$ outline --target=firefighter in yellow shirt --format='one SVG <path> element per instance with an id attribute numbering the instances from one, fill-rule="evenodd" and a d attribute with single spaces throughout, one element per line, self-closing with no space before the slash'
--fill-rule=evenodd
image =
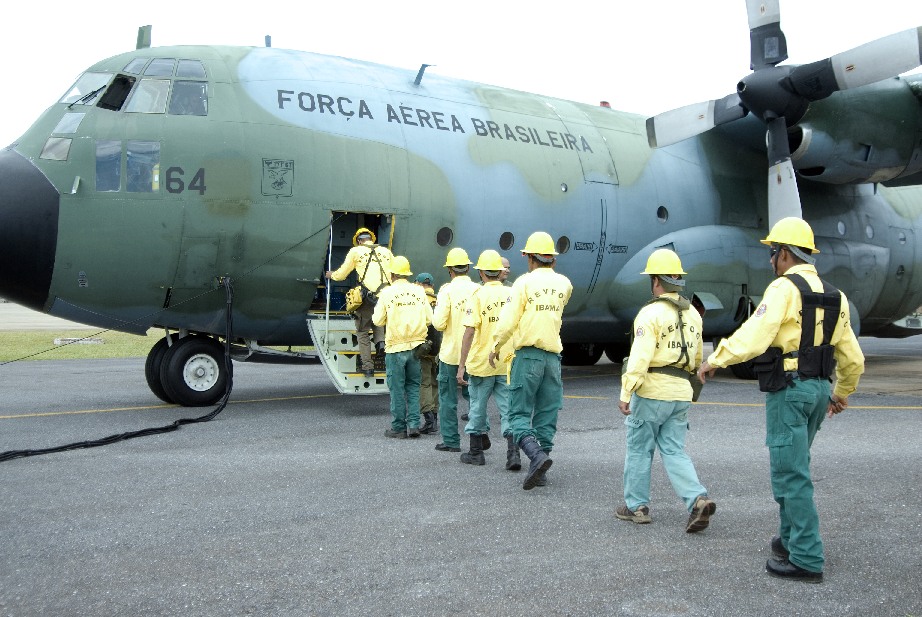
<path id="1" fill-rule="evenodd" d="M 487 411 L 488 400 L 492 394 L 500 413 L 502 435 L 507 439 L 507 456 L 506 469 L 517 471 L 521 468 L 520 456 L 509 429 L 508 412 L 508 396 L 506 380 L 507 364 L 503 361 L 490 366 L 489 357 L 493 343 L 493 333 L 499 320 L 499 314 L 508 296 L 508 289 L 502 285 L 503 264 L 500 255 L 494 250 L 485 250 L 481 254 L 475 267 L 479 271 L 482 284 L 468 300 L 466 313 L 462 323 L 465 328 L 463 336 L 457 375 L 458 385 L 469 385 L 470 399 L 469 421 L 464 429 L 470 440 L 470 451 L 461 455 L 461 463 L 484 465 L 483 446 L 490 441 L 488 435 L 490 429 Z M 500 350 L 500 359 L 512 354 L 511 343 Z"/>
<path id="2" fill-rule="evenodd" d="M 388 267 L 394 282 L 381 292 L 373 314 L 373 322 L 379 326 L 386 326 L 385 354 L 386 378 L 390 394 L 391 428 L 385 432 L 385 436 L 397 438 L 418 438 L 420 434 L 420 362 L 413 350 L 426 340 L 428 326 L 432 320 L 432 311 L 423 289 L 407 280 L 412 274 L 408 260 L 402 256 L 395 256 Z"/>
<path id="3" fill-rule="evenodd" d="M 449 273 L 450 281 L 441 287 L 438 293 L 433 322 L 434 327 L 443 333 L 439 355 L 438 387 L 439 391 L 439 424 L 442 441 L 435 446 L 436 450 L 448 452 L 460 452 L 460 435 L 458 429 L 458 386 L 456 376 L 460 357 L 461 341 L 464 330 L 462 323 L 468 300 L 479 286 L 470 279 L 469 272 L 471 262 L 465 250 L 461 248 L 452 248 L 447 255 L 445 265 Z"/>
<path id="4" fill-rule="evenodd" d="M 685 450 L 690 404 L 693 398 L 691 379 L 702 359 L 702 320 L 700 315 L 679 292 L 685 287 L 684 272 L 679 256 L 669 249 L 659 249 L 651 253 L 643 273 L 650 276 L 653 300 L 641 308 L 634 321 L 631 351 L 622 376 L 619 409 L 625 416 L 626 449 L 623 476 L 624 505 L 617 507 L 616 518 L 642 524 L 651 522 L 649 510 L 652 459 L 657 449 L 675 492 L 682 499 L 689 514 L 685 532 L 693 533 L 705 529 L 717 507 L 699 480 L 692 461 Z"/>
<path id="5" fill-rule="evenodd" d="M 756 311 L 732 336 L 722 341 L 698 370 L 702 381 L 716 369 L 753 359 L 761 390 L 766 392 L 766 444 L 769 448 L 772 492 L 779 507 L 779 531 L 769 544 L 774 556 L 766 562 L 766 569 L 772 576 L 815 583 L 822 582 L 824 556 L 810 470 L 810 448 L 825 416 L 831 417 L 845 409 L 864 369 L 864 358 L 850 325 L 849 304 L 844 294 L 819 278 L 814 263 L 816 250 L 813 229 L 803 220 L 794 216 L 778 220 L 762 243 L 770 246 L 770 262 L 778 278 L 768 286 Z M 834 375 L 834 390 L 829 384 Z"/>
<path id="6" fill-rule="evenodd" d="M 557 253 L 554 242 L 549 234 L 538 231 L 529 236 L 522 254 L 528 258 L 528 272 L 517 279 L 511 288 L 494 336 L 490 362 L 493 367 L 507 342 L 511 339 L 515 354 L 511 364 L 509 382 L 510 405 L 509 420 L 514 442 L 530 459 L 528 474 L 522 483 L 526 491 L 546 483 L 545 474 L 552 462 L 549 456 L 554 444 L 558 413 L 564 403 L 561 370 L 561 353 L 563 348 L 560 333 L 563 311 L 573 291 L 570 280 L 553 270 Z"/>
<path id="7" fill-rule="evenodd" d="M 372 231 L 364 227 L 358 229 L 353 238 L 353 247 L 347 254 L 342 265 L 335 271 L 326 271 L 325 278 L 337 281 L 344 281 L 353 270 L 357 273 L 358 281 L 363 288 L 364 301 L 353 314 L 363 374 L 368 377 L 374 376 L 374 363 L 371 350 L 373 338 L 368 335 L 370 330 L 379 351 L 383 351 L 385 336 L 383 328 L 375 327 L 372 321 L 372 316 L 378 292 L 391 282 L 388 268 L 393 255 L 387 247 L 374 244 L 376 237 Z"/>

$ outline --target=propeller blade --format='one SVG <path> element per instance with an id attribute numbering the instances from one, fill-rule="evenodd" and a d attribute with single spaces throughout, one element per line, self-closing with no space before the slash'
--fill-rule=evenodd
<path id="1" fill-rule="evenodd" d="M 720 99 L 693 104 L 659 114 L 647 119 L 646 124 L 650 148 L 657 148 L 673 144 L 705 132 L 716 126 L 742 118 L 747 114 L 747 110 L 743 107 L 737 94 L 732 94 Z"/>
<path id="2" fill-rule="evenodd" d="M 922 65 L 922 26 L 892 34 L 820 61 L 795 67 L 790 74 L 790 83 L 794 91 L 812 101 L 824 98 L 836 91 L 858 87 L 893 77 Z"/>
<path id="3" fill-rule="evenodd" d="M 787 159 L 780 163 L 770 166 L 768 176 L 768 204 L 769 228 L 782 218 L 793 216 L 803 218 L 800 199 L 794 169 L 790 159 Z"/>
<path id="4" fill-rule="evenodd" d="M 780 11 L 779 0 L 746 0 L 750 31 L 751 57 L 750 69 L 756 70 L 769 66 L 773 66 L 788 58 L 785 37 L 780 26 Z"/>
<path id="5" fill-rule="evenodd" d="M 790 150 L 787 138 L 787 130 L 786 121 L 782 116 L 768 121 L 767 146 L 769 160 L 768 185 L 768 204 L 769 226 L 781 219 L 790 216 L 802 217 L 802 210 L 795 172 L 791 161 Z"/>

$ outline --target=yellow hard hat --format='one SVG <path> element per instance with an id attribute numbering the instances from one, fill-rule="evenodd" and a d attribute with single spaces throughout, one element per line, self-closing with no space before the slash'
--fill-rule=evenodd
<path id="1" fill-rule="evenodd" d="M 394 256 L 388 267 L 390 273 L 408 277 L 412 275 L 409 262 L 407 258 L 403 256 Z"/>
<path id="2" fill-rule="evenodd" d="M 451 249 L 448 253 L 444 267 L 448 267 L 469 265 L 473 263 L 464 249 L 459 247 Z"/>
<path id="3" fill-rule="evenodd" d="M 555 244 L 551 236 L 547 232 L 538 231 L 530 235 L 521 253 L 526 254 L 557 255 Z"/>
<path id="4" fill-rule="evenodd" d="M 786 217 L 776 222 L 765 239 L 760 242 L 767 245 L 776 244 L 793 246 L 809 249 L 813 253 L 819 253 L 815 246 L 814 235 L 813 230 L 807 222 L 798 217 Z"/>
<path id="5" fill-rule="evenodd" d="M 683 275 L 687 274 L 683 269 L 680 259 L 676 253 L 669 249 L 662 248 L 654 251 L 647 260 L 646 269 L 640 274 L 657 275 Z"/>
<path id="6" fill-rule="evenodd" d="M 358 246 L 358 237 L 363 234 L 367 234 L 371 236 L 371 240 L 373 243 L 376 242 L 376 236 L 369 228 L 362 227 L 357 230 L 354 235 L 352 240 L 353 246 Z"/>
<path id="7" fill-rule="evenodd" d="M 500 271 L 504 268 L 501 257 L 497 251 L 490 249 L 483 251 L 480 255 L 477 264 L 473 267 L 479 270 L 496 271 Z"/>

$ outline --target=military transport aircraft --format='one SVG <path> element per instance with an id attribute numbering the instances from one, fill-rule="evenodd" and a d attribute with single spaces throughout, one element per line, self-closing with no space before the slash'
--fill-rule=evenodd
<path id="1" fill-rule="evenodd" d="M 146 363 L 146 378 L 157 397 L 184 405 L 208 405 L 220 399 L 228 377 L 220 341 L 229 335 L 236 359 L 302 360 L 306 354 L 290 347 L 315 344 L 340 392 L 381 392 L 384 374 L 368 379 L 356 369 L 354 332 L 342 309 L 349 282 L 326 288 L 322 272 L 339 264 L 357 227 L 370 227 L 395 253 L 408 256 L 414 268 L 438 272 L 448 248 L 462 246 L 474 255 L 489 247 L 515 259 L 531 231 L 551 232 L 560 253 L 559 268 L 576 287 L 564 319 L 565 362 L 593 363 L 604 353 L 618 361 L 624 353 L 631 321 L 650 293 L 643 262 L 656 247 L 677 249 L 689 274 L 689 293 L 706 309 L 705 334 L 713 339 L 732 333 L 745 319 L 773 275 L 761 239 L 779 216 L 802 213 L 817 233 L 820 273 L 850 297 L 853 324 L 865 335 L 898 336 L 920 332 L 892 324 L 922 304 L 920 230 L 922 165 L 922 77 L 896 77 L 920 65 L 920 30 L 915 28 L 805 66 L 788 66 L 777 2 L 749 1 L 752 73 L 742 78 L 733 94 L 651 118 L 475 83 L 354 60 L 280 49 L 189 46 L 150 48 L 150 28 L 141 28 L 137 49 L 102 61 L 89 68 L 21 138 L 0 153 L 0 295 L 31 308 L 91 325 L 142 334 L 153 326 L 165 330 Z"/>

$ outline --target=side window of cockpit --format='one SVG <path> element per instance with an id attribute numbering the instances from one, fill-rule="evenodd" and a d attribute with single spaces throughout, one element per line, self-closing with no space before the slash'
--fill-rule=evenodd
<path id="1" fill-rule="evenodd" d="M 148 113 L 165 113 L 170 90 L 170 80 L 154 79 L 142 79 L 137 86 L 131 96 L 125 108 L 125 112 Z"/>
<path id="2" fill-rule="evenodd" d="M 127 158 L 126 170 L 127 174 L 127 192 L 159 192 L 160 142 L 136 141 L 129 141 L 126 148 Z"/>
<path id="3" fill-rule="evenodd" d="M 101 108 L 116 111 L 120 110 L 132 88 L 136 78 L 125 75 L 119 74 L 113 80 L 105 92 L 97 105 Z"/>
<path id="4" fill-rule="evenodd" d="M 121 157 L 121 142 L 116 140 L 97 140 L 96 145 L 96 191 L 115 192 L 119 191 L 120 185 Z"/>
<path id="5" fill-rule="evenodd" d="M 173 90 L 169 107 L 169 114 L 176 115 L 190 115 L 203 116 L 207 115 L 207 83 L 195 81 L 181 81 L 177 80 L 173 82 Z"/>

